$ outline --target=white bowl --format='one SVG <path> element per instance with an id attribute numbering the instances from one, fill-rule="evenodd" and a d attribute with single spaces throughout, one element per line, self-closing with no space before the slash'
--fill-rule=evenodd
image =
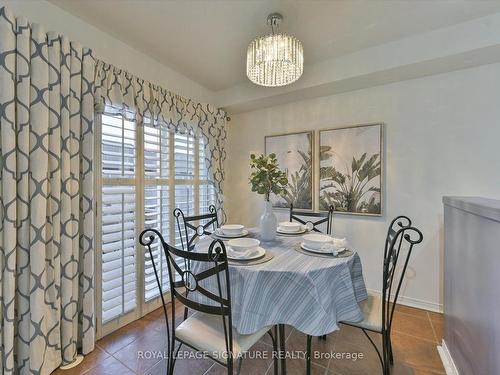
<path id="1" fill-rule="evenodd" d="M 286 221 L 288 222 L 280 222 L 278 227 L 284 231 L 291 232 L 297 232 L 301 230 L 302 229 L 302 225 L 300 223 L 292 222 Z"/>
<path id="2" fill-rule="evenodd" d="M 302 238 L 305 246 L 311 249 L 317 250 L 321 249 L 321 247 L 327 244 L 332 242 L 333 238 L 329 236 L 321 234 L 309 234 L 302 236 Z"/>
<path id="3" fill-rule="evenodd" d="M 221 229 L 222 233 L 226 235 L 238 235 L 242 233 L 245 227 L 243 225 L 235 224 L 228 224 L 226 225 L 222 225 L 220 229 Z"/>
<path id="4" fill-rule="evenodd" d="M 236 252 L 244 252 L 253 249 L 257 248 L 260 244 L 260 241 L 256 239 L 248 238 L 240 238 L 236 239 L 233 239 L 228 241 L 228 245 Z"/>

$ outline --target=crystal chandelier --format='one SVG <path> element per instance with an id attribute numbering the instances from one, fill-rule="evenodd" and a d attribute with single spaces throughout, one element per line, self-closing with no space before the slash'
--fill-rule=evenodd
<path id="1" fill-rule="evenodd" d="M 247 77 L 254 83 L 262 86 L 273 87 L 284 86 L 293 83 L 299 79 L 303 72 L 303 47 L 301 42 L 294 37 L 283 33 L 276 32 L 283 18 L 278 12 L 268 15 L 267 22 L 271 26 L 272 34 L 254 39 L 249 45 L 247 51 Z"/>

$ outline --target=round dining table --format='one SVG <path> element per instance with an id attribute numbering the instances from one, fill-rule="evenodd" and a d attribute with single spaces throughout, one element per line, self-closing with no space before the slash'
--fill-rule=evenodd
<path id="1" fill-rule="evenodd" d="M 362 321 L 363 315 L 358 304 L 368 297 L 363 277 L 360 258 L 355 251 L 351 251 L 349 256 L 321 255 L 300 251 L 301 236 L 279 235 L 272 241 L 261 241 L 260 246 L 273 258 L 265 262 L 229 261 L 232 320 L 233 327 L 240 334 L 251 334 L 263 328 L 277 325 L 280 329 L 280 335 L 283 340 L 285 325 L 289 325 L 306 334 L 314 336 L 322 336 L 339 329 L 338 321 Z M 201 280 L 199 285 L 210 291 L 217 291 L 217 280 L 213 277 Z M 194 251 L 205 252 L 214 238 L 205 237 L 198 242 Z M 204 264 L 200 262 L 193 262 L 191 270 L 195 273 L 203 271 Z M 248 237 L 260 239 L 258 229 L 250 228 Z M 209 303 L 202 294 L 195 297 L 200 303 Z"/>

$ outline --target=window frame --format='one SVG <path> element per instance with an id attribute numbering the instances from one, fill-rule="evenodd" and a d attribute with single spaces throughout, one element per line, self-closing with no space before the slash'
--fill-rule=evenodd
<path id="1" fill-rule="evenodd" d="M 168 177 L 160 177 L 145 176 L 144 165 L 144 131 L 145 125 L 135 122 L 136 149 L 135 156 L 135 177 L 119 177 L 111 178 L 102 176 L 102 124 L 103 116 L 109 115 L 120 118 L 125 121 L 123 116 L 104 113 L 95 113 L 95 151 L 94 166 L 95 176 L 94 180 L 95 194 L 95 294 L 96 318 L 96 339 L 99 339 L 161 307 L 161 299 L 159 295 L 146 302 L 145 297 L 145 256 L 144 247 L 139 244 L 139 234 L 144 230 L 145 216 L 145 190 L 147 186 L 157 186 L 164 185 L 169 186 L 168 196 L 169 200 L 168 206 L 171 212 L 175 207 L 175 185 L 187 185 L 193 187 L 194 205 L 193 215 L 200 215 L 200 190 L 203 185 L 213 185 L 210 181 L 208 169 L 204 172 L 204 178 L 200 178 L 200 148 L 203 137 L 194 137 L 194 178 L 185 179 L 175 178 L 175 133 L 171 131 L 172 136 L 168 137 L 168 147 L 169 173 Z M 135 187 L 136 215 L 135 255 L 136 263 L 136 308 L 103 324 L 102 320 L 102 190 L 104 185 L 113 186 L 123 185 Z M 169 234 L 169 239 L 175 239 L 177 225 L 170 211 Z M 170 293 L 167 288 L 164 293 L 166 303 L 170 301 Z M 217 199 L 214 193 L 214 204 Z"/>

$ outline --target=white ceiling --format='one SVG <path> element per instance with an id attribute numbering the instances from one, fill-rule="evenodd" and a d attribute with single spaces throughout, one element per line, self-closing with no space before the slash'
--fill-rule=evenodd
<path id="1" fill-rule="evenodd" d="M 410 36 L 444 27 L 500 11 L 500 1 L 430 1 L 416 0 L 399 1 L 367 0 L 321 1 L 282 1 L 278 0 L 244 1 L 217 1 L 105 0 L 49 0 L 54 4 L 145 53 L 211 90 L 215 91 L 227 89 L 246 81 L 245 68 L 246 47 L 253 37 L 267 33 L 266 16 L 272 12 L 279 11 L 285 18 L 281 29 L 298 37 L 304 44 L 306 72 L 309 65 Z"/>

